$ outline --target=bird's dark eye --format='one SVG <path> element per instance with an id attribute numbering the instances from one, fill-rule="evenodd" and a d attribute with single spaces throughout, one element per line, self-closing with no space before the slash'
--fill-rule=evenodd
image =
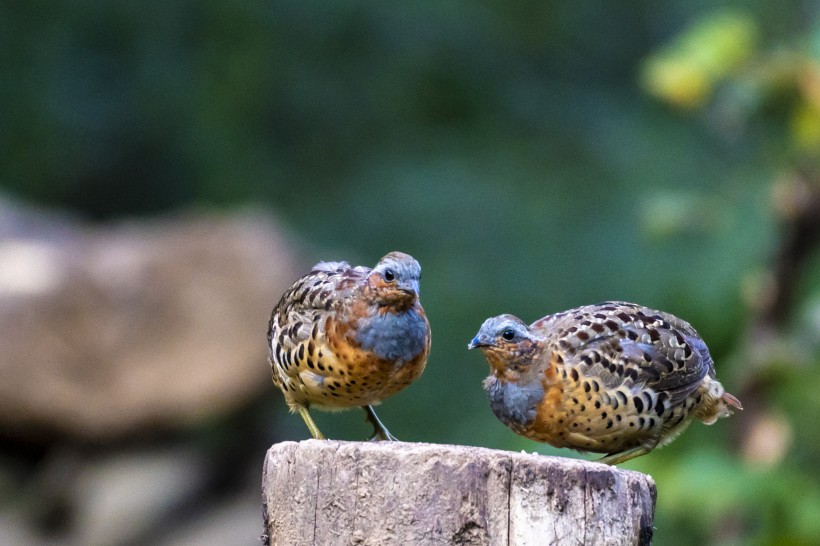
<path id="1" fill-rule="evenodd" d="M 395 278 L 395 274 L 393 270 L 391 269 L 386 269 L 383 274 L 384 279 L 389 282 L 391 282 L 396 279 Z"/>
<path id="2" fill-rule="evenodd" d="M 512 341 L 515 337 L 515 331 L 511 329 L 508 328 L 503 331 L 501 335 L 502 338 L 508 341 Z"/>

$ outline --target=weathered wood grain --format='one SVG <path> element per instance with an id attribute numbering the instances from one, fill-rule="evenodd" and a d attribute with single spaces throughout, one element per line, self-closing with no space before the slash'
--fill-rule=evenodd
<path id="1" fill-rule="evenodd" d="M 388 442 L 366 443 L 310 440 L 277 444 L 269 450 L 264 464 L 263 491 L 266 541 L 271 545 L 498 545 L 502 546 L 563 544 L 614 545 L 651 543 L 655 493 L 654 483 L 649 476 L 589 462 L 472 447 Z"/>

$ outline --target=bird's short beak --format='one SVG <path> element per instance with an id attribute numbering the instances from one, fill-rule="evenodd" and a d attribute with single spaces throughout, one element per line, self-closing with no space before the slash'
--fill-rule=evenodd
<path id="1" fill-rule="evenodd" d="M 480 335 L 476 335 L 471 341 L 468 345 L 468 350 L 470 350 L 484 346 L 488 346 L 488 343 Z"/>
<path id="2" fill-rule="evenodd" d="M 419 282 L 416 280 L 411 280 L 409 281 L 403 282 L 398 285 L 398 289 L 411 296 L 415 296 L 419 294 Z"/>

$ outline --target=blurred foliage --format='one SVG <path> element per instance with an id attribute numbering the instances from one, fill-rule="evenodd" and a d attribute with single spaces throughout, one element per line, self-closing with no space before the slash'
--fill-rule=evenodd
<path id="1" fill-rule="evenodd" d="M 702 106 L 718 83 L 731 75 L 753 55 L 757 40 L 757 26 L 753 17 L 741 12 L 727 12 L 718 14 L 710 13 L 676 38 L 671 44 L 652 56 L 644 65 L 645 85 L 650 92 L 663 98 L 674 104 L 685 107 Z"/>
<path id="2" fill-rule="evenodd" d="M 487 364 L 464 348 L 485 317 L 508 311 L 530 321 L 551 312 L 607 299 L 626 299 L 678 314 L 692 323 L 708 341 L 725 384 L 745 402 L 783 416 L 782 454 L 766 464 L 753 464 L 743 450 L 750 429 L 737 417 L 708 428 L 696 424 L 670 447 L 626 465 L 652 474 L 659 485 L 655 540 L 660 544 L 803 544 L 820 542 L 820 475 L 814 462 L 820 455 L 820 433 L 814 428 L 820 372 L 820 259 L 809 260 L 797 282 L 794 308 L 766 354 L 749 365 L 747 336 L 782 236 L 783 218 L 772 204 L 778 181 L 803 167 L 816 184 L 820 142 L 820 17 L 816 3 L 801 1 L 714 2 L 674 0 L 622 4 L 593 2 L 341 2 L 291 1 L 122 3 L 93 0 L 31 1 L 0 4 L 0 93 L 6 106 L 0 118 L 0 187 L 13 194 L 103 220 L 193 206 L 267 205 L 307 246 L 311 257 L 371 264 L 394 248 L 414 254 L 424 267 L 422 299 L 433 326 L 433 353 L 423 379 L 384 404 L 379 414 L 399 438 L 571 455 L 519 438 L 493 419 L 480 386 Z M 333 437 L 354 438 L 367 434 L 358 412 L 318 416 L 319 427 Z M 290 439 L 306 437 L 301 419 L 285 417 L 281 398 L 271 387 L 271 429 Z M 765 390 L 746 390 L 752 374 Z"/>

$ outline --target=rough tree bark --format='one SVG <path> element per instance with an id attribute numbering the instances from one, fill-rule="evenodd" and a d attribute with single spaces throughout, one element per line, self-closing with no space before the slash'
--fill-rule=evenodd
<path id="1" fill-rule="evenodd" d="M 647 475 L 583 461 L 470 447 L 391 442 L 365 443 L 309 440 L 276 444 L 269 450 L 264 464 L 263 493 L 265 528 L 263 539 L 267 545 L 502 545 L 582 544 L 599 545 L 650 544 L 656 491 L 653 480 Z"/>

